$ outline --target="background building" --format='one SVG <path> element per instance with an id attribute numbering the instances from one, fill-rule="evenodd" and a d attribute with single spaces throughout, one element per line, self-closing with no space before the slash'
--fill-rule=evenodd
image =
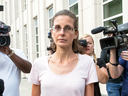
<path id="1" fill-rule="evenodd" d="M 91 30 L 94 28 L 101 26 L 112 26 L 112 25 L 109 20 L 113 19 L 117 19 L 117 23 L 120 24 L 128 22 L 128 11 L 127 13 L 128 5 L 128 0 L 0 0 L 0 5 L 4 5 L 4 11 L 0 11 L 0 20 L 11 26 L 11 33 L 10 31 L 11 37 L 11 47 L 16 48 L 18 48 L 24 51 L 28 59 L 32 62 L 38 57 L 40 56 L 44 56 L 48 54 L 47 49 L 47 45 L 48 47 L 50 42 L 48 38 L 49 37 L 47 37 L 51 27 L 51 20 L 54 14 L 60 10 L 65 9 L 71 10 L 71 11 L 75 13 L 78 19 L 79 25 L 79 37 L 86 33 L 92 35 L 95 41 L 95 52 L 98 58 L 100 56 L 100 52 L 101 50 L 99 40 L 104 37 L 102 33 L 101 33 L 94 35 L 91 34 Z M 101 85 L 102 89 L 101 87 L 102 94 L 106 94 L 105 85 Z"/>

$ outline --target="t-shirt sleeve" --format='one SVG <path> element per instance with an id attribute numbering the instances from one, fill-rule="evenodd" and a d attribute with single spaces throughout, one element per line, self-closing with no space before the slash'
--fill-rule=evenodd
<path id="1" fill-rule="evenodd" d="M 28 60 L 23 51 L 18 49 L 13 49 L 16 55 L 17 55 L 23 59 L 28 61 Z"/>
<path id="2" fill-rule="evenodd" d="M 97 64 L 99 67 L 100 68 L 104 67 L 105 68 L 106 68 L 106 64 L 104 60 L 101 58 L 97 58 Z"/>
<path id="3" fill-rule="evenodd" d="M 39 78 L 38 64 L 37 60 L 37 58 L 32 65 L 31 72 L 30 70 L 30 75 L 28 79 L 28 81 L 36 85 L 40 85 Z"/>
<path id="4" fill-rule="evenodd" d="M 121 55 L 119 59 L 119 63 L 124 69 L 126 65 L 126 60 L 122 59 Z"/>
<path id="5" fill-rule="evenodd" d="M 88 70 L 88 77 L 86 81 L 86 85 L 93 83 L 98 82 L 97 73 L 96 72 L 96 68 L 94 63 L 93 60 L 92 60 L 89 65 Z"/>

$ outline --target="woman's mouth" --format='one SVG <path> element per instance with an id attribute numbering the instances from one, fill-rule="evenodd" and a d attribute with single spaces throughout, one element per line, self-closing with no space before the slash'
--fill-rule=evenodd
<path id="1" fill-rule="evenodd" d="M 57 39 L 60 41 L 67 41 L 64 39 Z"/>
<path id="2" fill-rule="evenodd" d="M 90 49 L 85 49 L 88 51 Z"/>

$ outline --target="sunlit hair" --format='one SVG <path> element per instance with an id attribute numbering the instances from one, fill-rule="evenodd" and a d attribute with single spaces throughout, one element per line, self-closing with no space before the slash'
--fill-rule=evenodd
<path id="1" fill-rule="evenodd" d="M 94 43 L 94 41 L 92 36 L 88 34 L 86 34 L 82 35 L 83 36 L 79 39 L 85 39 L 83 38 L 91 37 L 92 39 L 93 45 Z M 96 55 L 94 51 L 94 50 L 93 48 L 93 53 L 92 53 L 95 63 L 97 63 L 97 60 Z"/>
<path id="2" fill-rule="evenodd" d="M 55 21 L 56 17 L 61 16 L 67 16 L 71 17 L 74 21 L 74 30 L 77 31 L 78 31 L 78 22 L 77 18 L 75 14 L 68 10 L 64 9 L 65 10 L 62 10 L 56 13 L 52 19 L 52 26 L 54 26 L 54 19 Z M 79 47 L 78 42 L 78 35 L 77 38 L 73 40 L 72 47 L 72 48 L 75 53 L 78 49 L 78 45 Z M 56 50 L 56 44 L 54 43 L 52 47 L 55 52 Z M 53 40 L 53 42 L 54 42 L 54 41 Z"/>

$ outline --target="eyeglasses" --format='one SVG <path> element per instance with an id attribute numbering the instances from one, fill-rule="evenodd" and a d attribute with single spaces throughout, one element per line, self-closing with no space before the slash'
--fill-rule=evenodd
<path id="1" fill-rule="evenodd" d="M 62 29 L 65 31 L 63 32 L 69 32 L 69 33 L 73 31 L 73 28 L 68 25 L 67 24 L 64 28 L 60 28 L 62 27 L 59 25 L 55 25 L 57 26 L 52 26 L 52 30 L 56 32 L 60 32 L 61 30 Z"/>

